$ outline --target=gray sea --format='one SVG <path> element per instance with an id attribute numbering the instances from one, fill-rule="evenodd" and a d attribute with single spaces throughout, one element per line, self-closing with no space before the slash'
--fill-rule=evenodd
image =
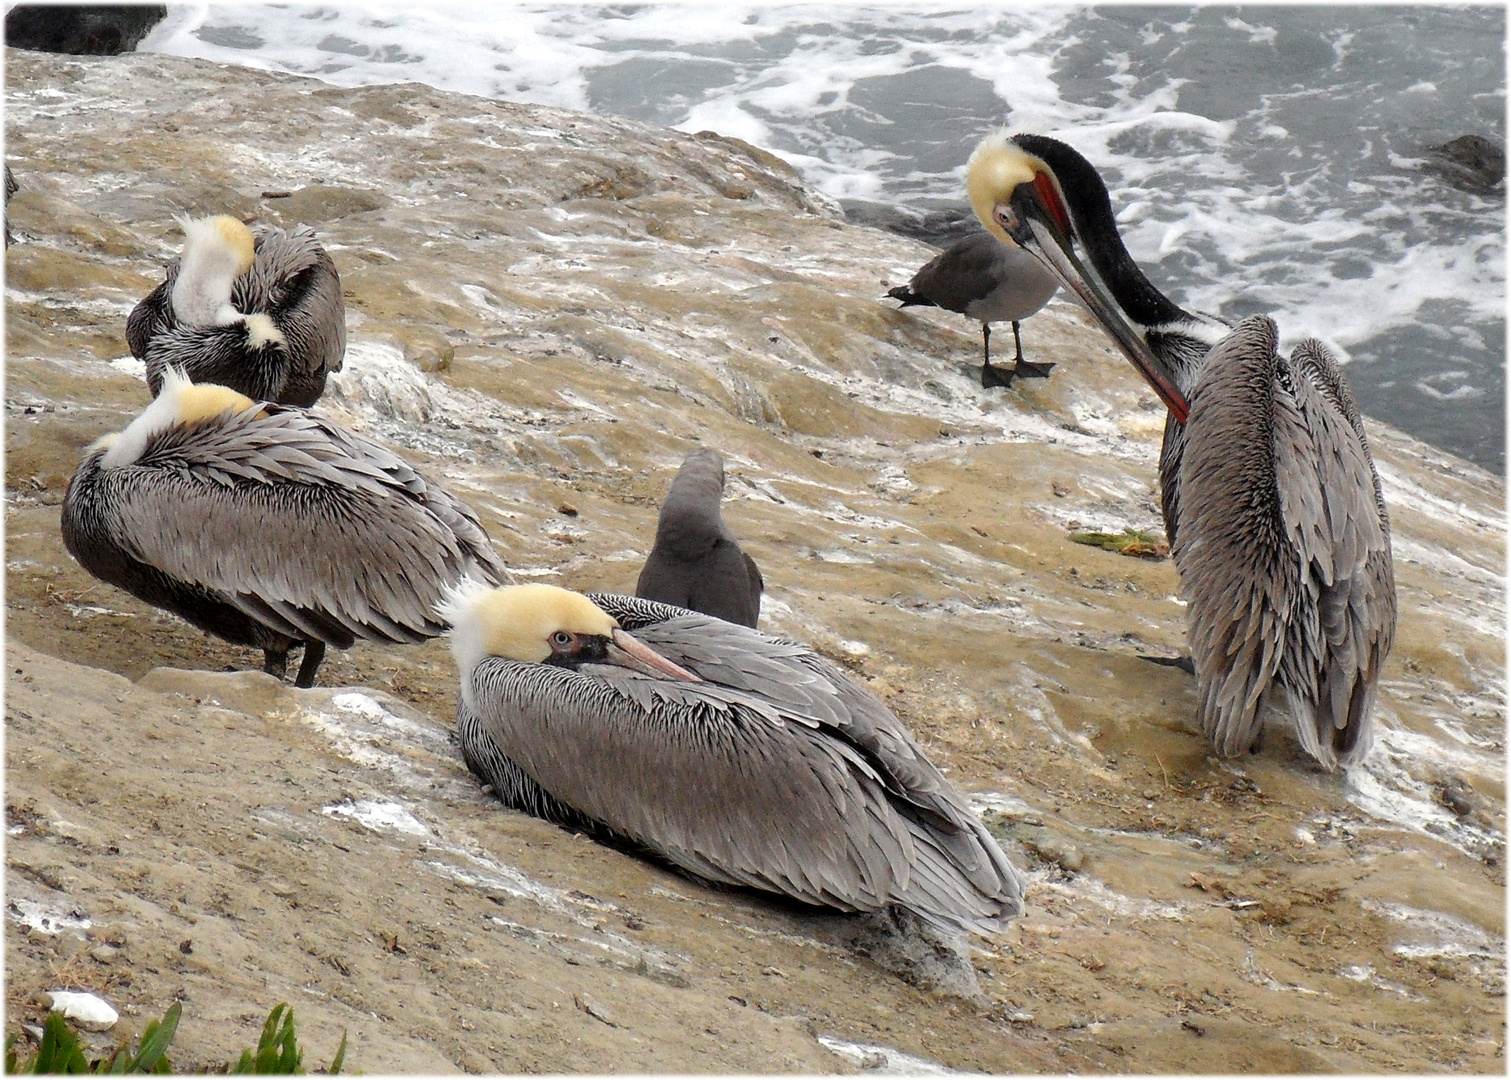
<path id="1" fill-rule="evenodd" d="M 688 130 L 712 129 L 768 148 L 860 215 L 878 205 L 928 211 L 963 205 L 963 165 L 978 138 L 997 126 L 1052 135 L 1075 145 L 1098 166 L 1109 183 L 1127 244 L 1154 282 L 1183 305 L 1232 316 L 1264 311 L 1276 316 L 1288 341 L 1318 335 L 1339 350 L 1364 411 L 1498 472 L 1505 471 L 1506 380 L 1505 187 L 1471 191 L 1429 150 L 1463 134 L 1505 145 L 1506 9 L 1500 6 L 1021 7 L 910 5 L 703 5 L 177 6 L 140 48 L 316 76 L 344 86 L 413 80 L 462 92 L 618 114 Z"/>

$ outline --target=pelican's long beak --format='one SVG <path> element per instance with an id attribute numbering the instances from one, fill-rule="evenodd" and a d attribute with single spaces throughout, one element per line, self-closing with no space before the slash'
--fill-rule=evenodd
<path id="1" fill-rule="evenodd" d="M 700 678 L 666 658 L 617 627 L 612 632 L 606 658 L 611 663 L 655 677 L 665 677 L 682 681 L 701 682 Z"/>
<path id="2" fill-rule="evenodd" d="M 1184 425 L 1188 409 L 1186 399 L 1175 386 L 1172 370 L 1152 353 L 1141 330 L 1127 318 L 1097 273 L 1079 257 L 1065 206 L 1049 177 L 1039 172 L 1034 182 L 1019 183 L 1004 202 L 996 202 L 992 209 L 993 219 L 1014 241 L 1037 258 L 1067 289 L 1074 293 L 1153 388 L 1172 415 Z"/>

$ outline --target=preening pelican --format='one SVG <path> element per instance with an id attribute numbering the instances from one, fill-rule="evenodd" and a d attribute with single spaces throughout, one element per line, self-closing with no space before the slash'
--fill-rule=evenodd
<path id="1" fill-rule="evenodd" d="M 1075 150 L 1048 137 L 993 135 L 981 142 L 968 167 L 968 193 L 980 221 L 1001 240 L 1020 244 L 1077 295 L 1169 408 L 1160 465 L 1162 509 L 1188 608 L 1189 636 L 1198 683 L 1201 725 L 1220 754 L 1235 756 L 1257 744 L 1267 708 L 1291 719 L 1302 745 L 1329 770 L 1361 760 L 1371 744 L 1374 689 L 1394 638 L 1396 603 L 1388 517 L 1354 397 L 1334 358 L 1320 341 L 1304 340 L 1287 359 L 1277 353 L 1277 329 L 1267 317 L 1250 317 L 1236 326 L 1185 311 L 1154 288 L 1131 259 L 1118 233 L 1105 183 Z"/>
<path id="2" fill-rule="evenodd" d="M 1030 363 L 1023 359 L 1019 323 L 1044 307 L 1058 289 L 1058 281 L 1018 246 L 1001 243 L 989 233 L 972 234 L 955 243 L 916 272 L 909 285 L 892 288 L 887 295 L 902 302 L 903 306 L 928 305 L 962 314 L 981 322 L 983 337 L 983 365 L 981 381 L 983 388 L 1010 386 L 1013 377 L 1047 377 L 1054 363 Z M 1010 370 L 994 367 L 989 360 L 990 323 L 1010 320 L 1015 342 L 1015 367 Z"/>
<path id="3" fill-rule="evenodd" d="M 685 608 L 751 627 L 757 626 L 764 581 L 759 569 L 722 520 L 721 505 L 725 480 L 722 456 L 714 449 L 703 447 L 688 453 L 660 510 L 654 546 L 638 578 L 636 596 Z"/>
<path id="4" fill-rule="evenodd" d="M 497 582 L 507 577 L 472 509 L 381 446 L 300 409 L 256 402 L 226 387 L 194 383 L 169 368 L 160 394 L 125 430 L 96 442 L 69 483 L 62 509 L 62 536 L 69 551 L 89 573 L 234 644 L 263 648 L 266 671 L 282 678 L 291 646 L 305 643 L 296 686 L 311 687 L 327 644 L 346 649 L 357 639 L 417 643 L 445 631 L 433 610 L 445 591 L 470 572 Z"/>
<path id="5" fill-rule="evenodd" d="M 444 608 L 461 677 L 457 726 L 466 763 L 507 805 L 567 826 L 625 838 L 712 882 L 776 892 L 807 903 L 858 913 L 898 905 L 949 931 L 993 932 L 1022 910 L 1020 878 L 976 815 L 881 702 L 808 648 L 709 616 L 636 598 L 602 594 L 587 597 L 540 583 L 492 590 L 470 582 L 457 590 Z"/>
<path id="6" fill-rule="evenodd" d="M 148 385 L 155 397 L 168 367 L 182 368 L 195 381 L 225 385 L 256 400 L 310 406 L 322 395 L 329 373 L 341 370 L 346 344 L 344 305 L 338 271 L 307 225 L 290 232 L 264 223 L 251 228 L 234 218 L 222 215 L 200 219 L 179 218 L 186 237 L 183 253 L 168 267 L 166 280 L 135 306 L 127 322 L 127 340 L 133 356 L 146 362 Z"/>

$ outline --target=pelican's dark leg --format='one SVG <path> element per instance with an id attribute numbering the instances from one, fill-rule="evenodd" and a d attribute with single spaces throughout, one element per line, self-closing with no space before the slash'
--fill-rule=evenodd
<path id="1" fill-rule="evenodd" d="M 1010 387 L 1014 372 L 1004 368 L 995 367 L 991 364 L 989 347 L 990 333 L 990 327 L 988 323 L 983 323 L 983 365 L 981 377 L 981 384 L 983 388 L 1001 387 Z"/>
<path id="2" fill-rule="evenodd" d="M 1022 377 L 1048 377 L 1050 370 L 1056 365 L 1052 363 L 1032 363 L 1024 360 L 1022 356 L 1021 341 L 1018 321 L 1012 321 L 1012 326 L 1015 342 L 1016 353 L 1013 374 Z"/>
<path id="3" fill-rule="evenodd" d="M 302 662 L 294 685 L 299 688 L 312 688 L 314 685 L 316 673 L 324 658 L 326 650 L 325 642 L 317 641 L 305 641 Z"/>
<path id="4" fill-rule="evenodd" d="M 281 681 L 285 678 L 288 659 L 288 649 L 276 650 L 265 647 L 263 651 L 265 656 L 264 669 L 265 673 L 270 674 Z"/>

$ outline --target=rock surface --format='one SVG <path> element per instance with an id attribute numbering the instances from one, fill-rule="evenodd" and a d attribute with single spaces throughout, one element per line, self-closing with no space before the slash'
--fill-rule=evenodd
<path id="1" fill-rule="evenodd" d="M 917 241 L 851 224 L 772 156 L 730 139 L 403 86 L 356 89 L 157 55 L 82 60 L 7 52 L 7 155 L 20 180 L 7 259 L 7 1024 L 37 1019 L 44 989 L 102 992 L 126 1013 L 112 1038 L 183 1000 L 175 1064 L 221 1064 L 252 1043 L 271 1004 L 292 1001 L 310 1063 L 328 1059 L 345 1028 L 354 1070 L 833 1072 L 928 1063 L 982 1071 L 1504 1071 L 1504 482 L 1378 424 L 1369 428 L 1394 520 L 1402 624 L 1381 690 L 1379 746 L 1348 776 L 1323 774 L 1278 730 L 1258 756 L 1218 761 L 1195 729 L 1190 677 L 1139 655 L 1177 656 L 1185 633 L 1173 566 L 1071 543 L 1072 530 L 1159 530 L 1154 477 L 1162 410 L 1079 311 L 1058 299 L 1024 327 L 1027 352 L 1059 363 L 1052 378 L 985 393 L 976 383 L 978 324 L 941 312 L 900 312 L 881 298 L 933 254 Z M 972 951 L 980 996 L 921 987 L 928 957 L 886 956 L 848 921 L 714 889 L 499 807 L 468 776 L 449 737 L 456 678 L 444 643 L 331 653 L 317 689 L 299 692 L 260 673 L 253 652 L 228 647 L 87 577 L 61 548 L 58 503 L 85 445 L 137 414 L 148 395 L 124 344 L 125 317 L 180 242 L 171 214 L 227 212 L 316 227 L 343 275 L 352 348 L 322 408 L 391 442 L 476 505 L 504 557 L 522 574 L 579 588 L 630 591 L 655 528 L 656 501 L 691 445 L 717 446 L 730 474 L 726 519 L 768 577 L 763 627 L 817 644 L 888 700 L 978 805 L 1030 879 L 1025 918 Z"/>

